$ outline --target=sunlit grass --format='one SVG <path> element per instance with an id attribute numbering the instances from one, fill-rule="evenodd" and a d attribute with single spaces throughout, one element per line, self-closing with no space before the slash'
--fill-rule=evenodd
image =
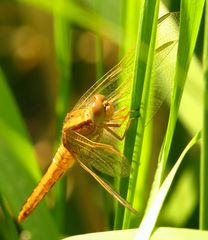
<path id="1" fill-rule="evenodd" d="M 208 151 L 207 147 L 208 135 L 208 45 L 207 41 L 208 37 L 208 30 L 206 26 L 207 26 L 208 22 L 208 3 L 206 0 L 205 13 L 205 21 L 204 46 L 203 65 L 204 81 L 204 85 L 205 87 L 203 99 L 204 99 L 203 116 L 203 127 L 202 134 L 203 138 L 202 143 L 202 150 L 200 166 L 200 216 L 199 223 L 200 229 L 204 230 L 208 230 L 208 221 L 207 217 L 208 211 L 208 193 L 207 189 L 208 181 Z"/>

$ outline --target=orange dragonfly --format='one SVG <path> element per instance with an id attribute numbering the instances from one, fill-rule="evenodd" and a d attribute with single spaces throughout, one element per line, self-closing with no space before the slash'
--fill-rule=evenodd
<path id="1" fill-rule="evenodd" d="M 31 213 L 46 194 L 62 175 L 77 162 L 90 174 L 117 200 L 124 206 L 136 214 L 136 210 L 124 199 L 107 183 L 93 171 L 96 170 L 113 177 L 118 176 L 125 177 L 130 174 L 130 165 L 126 157 L 115 148 L 116 140 L 123 140 L 127 131 L 130 122 L 129 118 L 130 108 L 129 104 L 130 100 L 130 93 L 133 75 L 133 70 L 134 54 L 130 54 L 113 68 L 91 87 L 80 99 L 71 112 L 67 113 L 63 126 L 61 143 L 49 168 L 37 186 L 29 197 L 19 213 L 18 219 L 19 223 Z M 166 58 L 176 46 L 176 39 L 169 39 L 169 41 L 163 42 L 159 41 L 158 47 L 155 54 L 160 57 L 160 62 L 156 68 L 160 70 L 161 60 L 166 63 Z M 159 20 L 158 33 L 162 31 L 161 27 L 168 19 L 172 18 L 172 14 L 166 14 Z M 157 98 L 157 105 L 150 117 L 151 118 L 155 114 L 159 107 Z M 159 102 L 163 102 L 165 96 L 162 96 Z M 123 129 L 123 135 L 117 130 Z M 156 83 L 156 91 L 158 85 Z"/>

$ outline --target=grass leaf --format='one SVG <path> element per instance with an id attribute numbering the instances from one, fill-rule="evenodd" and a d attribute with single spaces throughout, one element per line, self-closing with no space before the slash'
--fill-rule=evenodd
<path id="1" fill-rule="evenodd" d="M 181 6 L 180 27 L 178 49 L 175 78 L 174 81 L 173 92 L 171 100 L 171 104 L 169 120 L 167 129 L 163 144 L 159 156 L 157 172 L 156 172 L 154 184 L 152 189 L 150 201 L 154 196 L 157 192 L 161 183 L 166 165 L 175 127 L 182 95 L 189 67 L 190 62 L 192 57 L 198 33 L 201 20 L 204 2 L 203 0 L 197 1 L 192 1 L 192 2 L 184 0 L 185 1 L 181 1 Z"/>
<path id="2" fill-rule="evenodd" d="M 139 227 L 136 237 L 136 239 L 147 240 L 148 240 L 154 227 L 155 227 L 156 221 L 162 207 L 163 203 L 170 188 L 174 178 L 178 170 L 178 169 L 182 162 L 185 156 L 189 149 L 199 141 L 201 137 L 201 133 L 198 133 L 189 143 L 184 150 L 175 164 L 162 184 L 157 194 L 153 200 L 151 205 L 148 208 Z"/>
<path id="3" fill-rule="evenodd" d="M 134 170 L 130 177 L 130 181 L 127 195 L 127 199 L 132 205 L 135 197 L 135 192 L 139 169 L 141 153 L 141 149 L 145 126 L 145 120 L 147 112 L 147 109 L 151 80 L 155 50 L 155 43 L 158 20 L 159 1 L 146 1 L 144 5 L 142 21 L 139 24 L 138 36 L 135 60 L 135 73 L 132 94 L 131 110 L 135 113 L 139 108 L 142 117 L 138 124 L 138 118 L 132 119 L 132 124 L 129 129 L 125 142 L 124 153 L 128 159 L 132 159 L 132 167 Z M 125 209 L 125 212 L 123 226 L 124 229 L 130 227 L 130 212 Z M 143 108 L 140 108 L 142 102 Z M 138 146 L 136 147 L 134 151 L 134 146 Z M 136 135 L 140 137 L 136 138 Z M 131 117 L 134 118 L 133 114 Z"/>
<path id="4" fill-rule="evenodd" d="M 20 114 L 7 85 L 2 72 L 1 71 L 0 80 L 0 84 L 2 92 L 1 99 L 1 103 L 7 102 L 7 106 L 0 103 L 0 112 L 5 114 L 0 119 L 0 150 L 1 154 L 0 161 L 1 168 L 0 169 L 0 191 L 11 209 L 13 218 L 16 220 L 19 210 L 31 192 L 35 185 L 35 181 L 40 175 L 38 170 L 35 156 L 33 148 L 29 140 Z M 44 203 L 31 217 L 31 218 L 22 224 L 23 228 L 28 230 L 33 239 L 57 239 L 58 233 L 53 221 Z M 9 105 L 11 111 L 6 115 L 7 109 Z M 11 122 L 15 119 L 16 121 L 16 126 Z M 41 224 L 43 220 L 46 225 Z"/>
<path id="5" fill-rule="evenodd" d="M 204 83 L 205 87 L 204 96 L 203 119 L 202 144 L 202 152 L 200 162 L 200 229 L 203 229 L 207 230 L 208 228 L 208 193 L 207 189 L 208 183 L 208 151 L 207 147 L 208 139 L 208 41 L 207 43 L 208 37 L 208 31 L 207 27 L 208 23 L 208 3 L 206 0 L 205 17 L 205 23 L 204 46 L 203 66 L 204 70 Z"/>

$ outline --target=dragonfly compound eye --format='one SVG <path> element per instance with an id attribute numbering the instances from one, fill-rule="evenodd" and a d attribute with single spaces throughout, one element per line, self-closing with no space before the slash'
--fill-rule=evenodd
<path id="1" fill-rule="evenodd" d="M 113 109 L 114 109 L 112 103 L 107 100 L 106 97 L 100 94 L 95 94 L 94 97 L 92 105 L 92 110 L 94 119 L 96 123 L 100 123 L 107 120 L 111 117 L 112 117 Z"/>

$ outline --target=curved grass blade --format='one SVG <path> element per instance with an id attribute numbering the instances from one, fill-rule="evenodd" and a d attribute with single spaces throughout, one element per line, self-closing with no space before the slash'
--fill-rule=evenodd
<path id="1" fill-rule="evenodd" d="M 208 212 L 208 193 L 207 189 L 208 181 L 208 151 L 207 147 L 208 139 L 208 45 L 207 41 L 208 37 L 208 28 L 207 30 L 208 24 L 208 1 L 206 1 L 205 14 L 205 25 L 204 23 L 205 28 L 204 39 L 204 54 L 203 59 L 204 77 L 204 81 L 205 89 L 203 98 L 204 102 L 203 125 L 202 137 L 203 135 L 202 146 L 202 152 L 200 162 L 200 224 L 200 229 L 208 230 L 208 217 L 207 219 Z"/>
<path id="2" fill-rule="evenodd" d="M 172 95 L 171 102 L 170 115 L 167 130 L 163 144 L 160 152 L 157 171 L 155 175 L 155 179 L 153 187 L 151 191 L 150 202 L 152 198 L 157 192 L 161 183 L 169 152 L 176 123 L 181 99 L 183 92 L 188 70 L 191 59 L 194 49 L 199 28 L 202 15 L 204 0 L 198 1 L 194 1 L 191 3 L 185 0 L 181 2 L 181 13 L 180 20 L 181 22 L 180 27 L 178 49 L 176 67 L 176 71 L 174 81 L 173 93 Z"/>
<path id="3" fill-rule="evenodd" d="M 10 208 L 12 221 L 16 221 L 16 217 L 26 197 L 34 186 L 35 179 L 38 179 L 40 174 L 38 170 L 37 163 L 35 157 L 34 151 L 30 142 L 26 129 L 24 126 L 23 121 L 17 107 L 12 95 L 6 83 L 5 77 L 1 71 L 0 80 L 0 84 L 2 92 L 1 96 L 0 107 L 1 116 L 0 121 L 0 150 L 1 154 L 0 159 L 0 191 L 2 196 Z M 33 239 L 57 239 L 58 235 L 57 229 L 45 205 L 42 205 L 38 212 L 33 215 L 30 220 L 22 224 L 22 228 L 28 231 Z M 44 221 L 46 225 L 43 226 L 42 221 Z M 8 105 L 4 105 L 6 101 Z M 15 118 L 16 122 L 13 122 Z"/>
<path id="4" fill-rule="evenodd" d="M 175 164 L 162 184 L 158 192 L 153 200 L 151 204 L 148 208 L 139 227 L 137 234 L 135 239 L 148 240 L 155 226 L 157 218 L 159 214 L 162 207 L 163 203 L 170 188 L 174 178 L 178 170 L 178 169 L 182 162 L 185 156 L 189 149 L 195 145 L 201 138 L 201 133 L 197 133 L 194 137 L 189 143 L 183 151 L 179 158 Z"/>
<path id="5" fill-rule="evenodd" d="M 71 83 L 70 85 L 71 77 L 71 64 L 72 42 L 72 29 L 71 22 L 66 19 L 62 14 L 62 10 L 64 4 L 62 0 L 56 0 L 54 3 L 55 8 L 54 13 L 54 39 L 55 43 L 56 59 L 58 67 L 59 73 L 58 92 L 56 104 L 56 113 L 57 117 L 56 130 L 56 136 L 57 142 L 55 143 L 55 147 L 58 146 L 63 122 L 66 114 L 68 112 L 69 102 L 69 97 L 72 92 Z M 58 183 L 55 187 L 55 196 L 56 202 L 54 210 L 54 213 L 57 225 L 58 225 L 60 230 L 63 230 L 65 226 L 66 216 L 66 179 L 64 176 Z"/>
<path id="6" fill-rule="evenodd" d="M 140 109 L 141 103 L 142 101 L 146 106 L 148 97 L 148 93 L 150 86 L 154 54 L 157 24 L 158 13 L 159 7 L 159 1 L 146 1 L 144 8 L 144 12 L 143 19 L 140 26 L 141 30 L 141 34 L 138 38 L 137 48 L 136 55 L 135 68 L 136 72 L 135 73 L 132 93 L 131 110 L 135 111 L 136 110 Z M 138 125 L 138 119 L 133 120 L 126 138 L 124 150 L 124 154 L 128 159 L 132 159 L 133 155 L 135 140 L 136 140 L 137 126 L 139 127 L 140 131 L 139 130 L 140 141 L 144 133 L 145 121 L 140 121 Z M 137 159 L 133 163 L 132 167 L 134 170 L 133 174 L 130 177 L 130 187 L 127 196 L 127 201 L 133 204 L 133 202 L 139 166 L 139 162 L 141 151 L 138 151 L 136 155 L 133 156 Z M 128 228 L 130 223 L 130 211 L 125 211 L 123 224 L 123 228 Z M 145 109 L 141 109 L 140 113 L 146 120 L 146 114 Z M 137 143 L 141 148 L 142 143 Z M 125 188 L 126 182 L 124 188 Z"/>

